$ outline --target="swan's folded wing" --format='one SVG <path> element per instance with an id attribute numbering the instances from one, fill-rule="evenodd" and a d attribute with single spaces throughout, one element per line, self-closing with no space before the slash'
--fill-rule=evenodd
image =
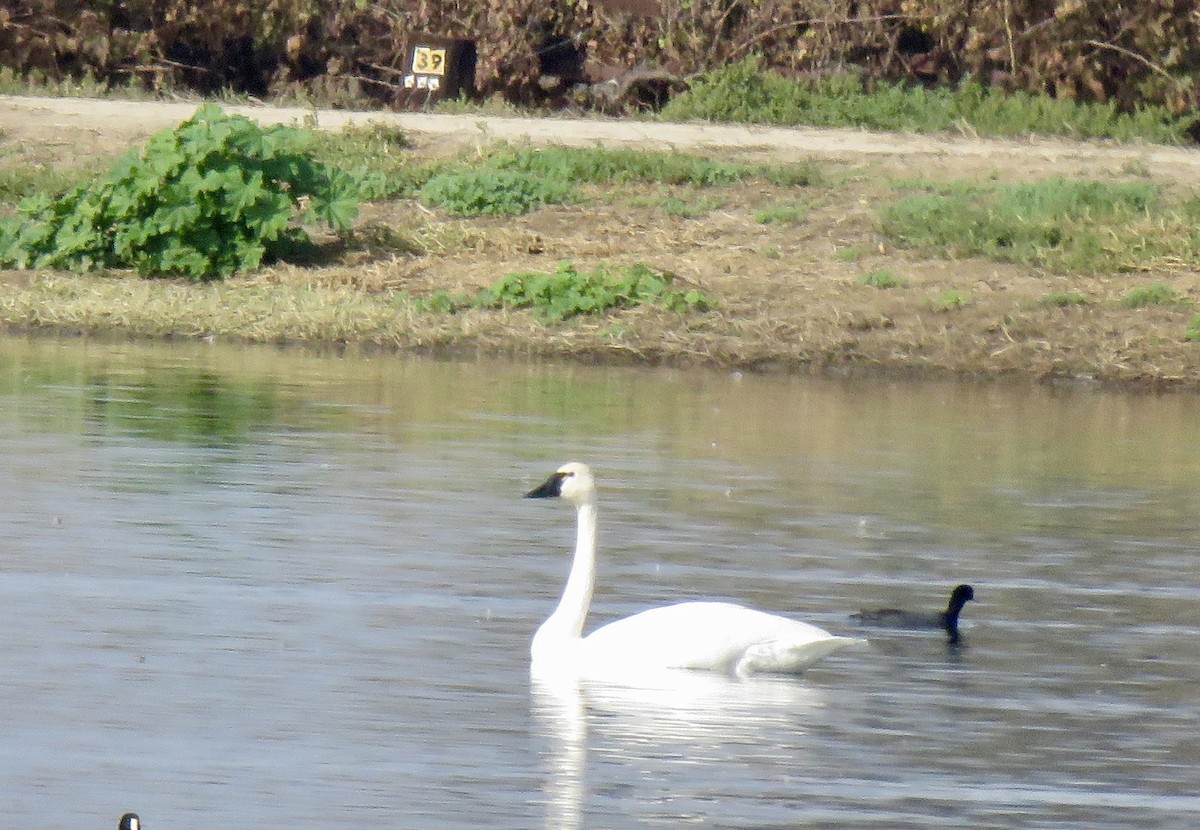
<path id="1" fill-rule="evenodd" d="M 666 668 L 714 670 L 728 673 L 771 672 L 797 672 L 829 653 L 856 641 L 834 636 L 822 629 L 802 622 L 728 603 L 690 602 L 648 610 L 601 627 L 583 640 L 583 661 L 590 673 L 612 675 Z"/>

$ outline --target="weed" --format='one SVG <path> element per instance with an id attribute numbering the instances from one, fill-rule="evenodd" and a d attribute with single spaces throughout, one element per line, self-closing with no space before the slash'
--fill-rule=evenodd
<path id="1" fill-rule="evenodd" d="M 804 206 L 789 204 L 778 204 L 757 211 L 754 216 L 754 220 L 760 224 L 798 224 L 807 216 L 808 210 Z"/>
<path id="2" fill-rule="evenodd" d="M 1138 287 L 1128 292 L 1122 300 L 1123 305 L 1130 308 L 1142 308 L 1150 306 L 1158 306 L 1177 305 L 1181 303 L 1183 299 L 1175 289 L 1162 283 L 1155 283 Z"/>
<path id="3" fill-rule="evenodd" d="M 907 286 L 907 281 L 894 275 L 890 270 L 882 269 L 861 274 L 857 277 L 857 281 L 863 285 L 879 289 L 887 289 Z"/>
<path id="4" fill-rule="evenodd" d="M 935 311 L 946 312 L 963 308 L 970 302 L 970 296 L 965 292 L 952 289 L 946 291 L 931 300 L 931 304 Z"/>
<path id="5" fill-rule="evenodd" d="M 561 320 L 580 314 L 600 314 L 612 309 L 625 308 L 648 304 L 676 311 L 704 311 L 711 307 L 709 299 L 698 290 L 681 291 L 670 287 L 674 278 L 670 273 L 656 273 L 645 265 L 639 264 L 613 271 L 602 267 L 590 272 L 579 272 L 572 263 L 564 262 L 553 272 L 520 272 L 509 274 L 479 296 L 476 301 L 481 307 L 502 308 L 530 308 L 543 319 Z"/>
<path id="6" fill-rule="evenodd" d="M 178 274 L 194 280 L 215 278 L 258 267 L 265 258 L 286 258 L 306 249 L 309 237 L 291 221 L 303 202 L 314 215 L 335 229 L 346 230 L 358 210 L 345 177 L 314 161 L 306 148 L 311 133 L 285 126 L 263 128 L 245 117 L 228 115 L 211 103 L 175 128 L 156 133 L 143 148 L 130 151 L 98 182 L 77 186 L 57 200 L 39 194 L 21 202 L 20 217 L 0 225 L 0 260 L 16 267 L 58 267 L 88 270 L 100 267 L 133 267 L 143 274 Z"/>
<path id="7" fill-rule="evenodd" d="M 428 296 L 412 301 L 412 305 L 415 310 L 428 313 L 451 314 L 463 309 L 477 305 L 474 297 L 461 293 L 452 293 L 441 289 Z"/>
<path id="8" fill-rule="evenodd" d="M 428 205 L 440 207 L 451 214 L 460 216 L 493 215 L 519 215 L 549 204 L 557 204 L 572 201 L 579 198 L 569 180 L 510 170 L 469 169 L 459 172 L 440 173 L 431 178 L 418 192 L 419 200 Z"/>

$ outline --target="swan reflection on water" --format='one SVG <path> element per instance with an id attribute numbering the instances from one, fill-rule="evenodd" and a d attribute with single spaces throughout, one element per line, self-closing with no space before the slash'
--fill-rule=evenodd
<path id="1" fill-rule="evenodd" d="M 804 763 L 796 757 L 796 740 L 802 742 L 809 725 L 824 709 L 824 692 L 795 677 L 757 677 L 742 679 L 702 671 L 664 670 L 619 681 L 584 677 L 572 673 L 536 671 L 531 674 L 531 710 L 535 742 L 542 746 L 546 781 L 546 828 L 583 828 L 589 748 L 602 757 L 624 762 L 657 759 L 666 763 L 708 764 L 717 769 L 750 755 L 786 754 L 786 763 Z"/>

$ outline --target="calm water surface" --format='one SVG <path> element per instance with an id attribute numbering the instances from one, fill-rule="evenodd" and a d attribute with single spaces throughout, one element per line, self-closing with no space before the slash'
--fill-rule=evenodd
<path id="1" fill-rule="evenodd" d="M 740 377 L 720 373 L 418 361 L 389 356 L 328 356 L 215 346 L 141 346 L 0 338 L 0 792 L 10 826 L 111 828 L 122 811 L 136 809 L 150 828 L 359 826 L 388 828 L 855 827 L 1200 827 L 1200 498 L 1200 407 L 1195 397 L 939 384 Z M 835 655 L 798 680 L 738 682 L 699 676 L 647 688 L 530 684 L 527 639 L 553 607 L 566 574 L 574 520 L 568 509 L 518 498 L 564 460 L 590 461 L 601 484 L 601 566 L 591 624 L 659 602 L 725 597 L 854 634 L 848 614 L 859 607 L 902 604 L 935 610 L 958 581 L 977 587 L 962 648 L 922 633 L 872 633 L 869 646 Z"/>

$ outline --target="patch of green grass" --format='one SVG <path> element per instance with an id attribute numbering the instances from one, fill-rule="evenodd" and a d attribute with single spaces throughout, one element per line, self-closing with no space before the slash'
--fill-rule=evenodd
<path id="1" fill-rule="evenodd" d="M 617 269 L 599 268 L 589 272 L 581 272 L 572 263 L 564 262 L 553 272 L 521 272 L 509 274 L 476 298 L 475 304 L 481 307 L 500 308 L 530 308 L 542 319 L 561 320 L 582 314 L 601 314 L 612 309 L 629 308 L 640 305 L 653 305 L 679 312 L 708 310 L 713 304 L 703 293 L 695 289 L 683 290 L 672 288 L 673 274 L 656 272 L 642 264 Z"/>
<path id="2" fill-rule="evenodd" d="M 53 198 L 66 192 L 95 176 L 97 171 L 90 166 L 65 169 L 49 165 L 26 163 L 23 159 L 10 166 L 0 167 L 0 204 L 15 205 L 25 198 L 39 194 L 43 194 Z"/>
<path id="3" fill-rule="evenodd" d="M 717 161 L 686 153 L 653 151 L 630 148 L 579 148 L 555 146 L 539 148 L 515 148 L 502 146 L 487 162 L 488 166 L 501 170 L 508 170 L 582 183 L 625 183 L 638 182 L 701 186 L 730 185 L 748 176 L 750 167 Z"/>
<path id="4" fill-rule="evenodd" d="M 1105 138 L 1185 145 L 1190 116 L 1178 116 L 1161 107 L 1142 107 L 1131 113 L 1121 112 L 1115 103 L 1093 104 L 1024 93 L 1003 93 L 970 81 L 955 89 L 928 89 L 918 86 L 882 84 L 868 92 L 861 78 L 849 74 L 810 81 L 791 79 L 762 67 L 761 60 L 753 57 L 706 73 L 691 83 L 689 90 L 671 100 L 660 114 L 664 120 L 704 120 L 924 132 L 958 130 L 967 125 L 976 135 L 1007 136 L 1035 133 L 1061 135 L 1082 139 Z"/>
<path id="5" fill-rule="evenodd" d="M 860 284 L 878 289 L 888 289 L 907 286 L 907 281 L 902 278 L 898 277 L 892 272 L 886 269 L 881 269 L 858 275 L 856 279 Z"/>
<path id="6" fill-rule="evenodd" d="M 1091 302 L 1086 296 L 1078 292 L 1056 292 L 1048 295 L 1039 301 L 1039 305 L 1062 308 L 1073 306 L 1089 305 Z"/>
<path id="7" fill-rule="evenodd" d="M 635 148 L 573 147 L 516 147 L 500 144 L 480 162 L 485 166 L 501 170 L 513 170 L 577 183 L 600 184 L 638 183 L 692 186 L 702 188 L 725 186 L 748 180 L 759 179 L 784 187 L 808 186 L 820 180 L 820 167 L 812 160 L 790 164 L 750 164 L 722 161 L 685 152 L 648 150 Z"/>
<path id="8" fill-rule="evenodd" d="M 1138 287 L 1128 292 L 1122 299 L 1122 305 L 1131 308 L 1142 308 L 1152 306 L 1161 306 L 1180 305 L 1183 301 L 1182 297 L 1173 287 L 1160 283 L 1155 283 Z"/>
<path id="9" fill-rule="evenodd" d="M 379 201 L 390 198 L 414 196 L 429 179 L 447 169 L 447 162 L 416 161 L 413 156 L 408 138 L 399 128 L 382 124 L 368 124 L 336 132 L 313 131 L 313 155 L 326 165 L 340 169 L 349 175 L 360 199 L 367 201 Z"/>
<path id="10" fill-rule="evenodd" d="M 800 224 L 808 214 L 808 208 L 805 206 L 785 203 L 770 206 L 755 212 L 754 221 L 760 224 Z"/>
<path id="11" fill-rule="evenodd" d="M 932 307 L 937 311 L 946 312 L 962 308 L 969 304 L 970 300 L 970 294 L 962 291 L 952 289 L 945 291 L 931 300 Z"/>
<path id="12" fill-rule="evenodd" d="M 944 257 L 984 256 L 1000 261 L 1025 264 L 1064 273 L 1103 273 L 1132 270 L 1166 260 L 1200 263 L 1200 236 L 1194 227 L 1199 205 L 1189 202 L 1173 207 L 1166 204 L 1158 188 L 1150 182 L 1101 182 L 1054 178 L 1031 183 L 978 185 L 956 182 L 945 185 L 904 185 L 919 192 L 900 199 L 880 211 L 879 230 L 898 246 Z"/>

